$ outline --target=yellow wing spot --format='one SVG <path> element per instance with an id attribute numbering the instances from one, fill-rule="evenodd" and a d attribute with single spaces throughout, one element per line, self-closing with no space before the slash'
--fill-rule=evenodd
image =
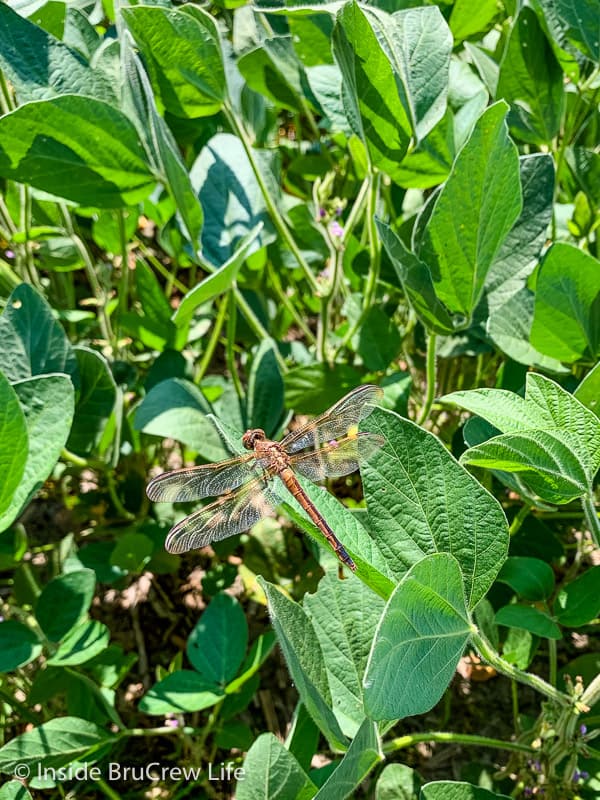
<path id="1" fill-rule="evenodd" d="M 358 424 L 357 426 L 356 424 L 349 427 L 347 432 L 347 436 L 352 439 L 357 438 L 358 436 L 359 431 Z"/>

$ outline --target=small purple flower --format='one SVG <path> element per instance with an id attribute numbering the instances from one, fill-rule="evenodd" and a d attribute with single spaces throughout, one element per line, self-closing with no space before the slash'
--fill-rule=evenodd
<path id="1" fill-rule="evenodd" d="M 337 206 L 335 209 L 335 213 L 336 217 L 340 217 L 343 211 L 343 209 L 341 206 Z"/>
<path id="2" fill-rule="evenodd" d="M 5 619 L 3 615 L 0 615 L 0 622 L 3 622 Z"/>
<path id="3" fill-rule="evenodd" d="M 15 254 L 14 251 L 10 250 L 6 250 L 5 253 L 6 257 L 11 259 L 14 258 Z"/>
<path id="4" fill-rule="evenodd" d="M 343 228 L 337 220 L 334 220 L 331 224 L 329 229 L 332 236 L 338 237 L 342 237 L 344 232 Z"/>
<path id="5" fill-rule="evenodd" d="M 179 721 L 176 719 L 166 719 L 165 721 L 165 725 L 169 727 L 177 728 L 179 725 Z"/>
<path id="6" fill-rule="evenodd" d="M 319 217 L 320 219 L 324 219 L 326 217 L 327 213 L 325 209 L 321 207 L 319 210 Z"/>
<path id="7" fill-rule="evenodd" d="M 585 724 L 581 724 L 579 730 L 579 731 L 582 736 L 586 734 L 587 732 L 587 727 Z"/>
<path id="8" fill-rule="evenodd" d="M 533 789 L 529 787 L 525 787 L 523 792 L 525 797 L 532 797 L 533 795 Z"/>

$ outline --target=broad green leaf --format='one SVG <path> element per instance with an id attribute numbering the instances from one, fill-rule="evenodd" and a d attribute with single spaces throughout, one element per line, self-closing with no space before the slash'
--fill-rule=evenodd
<path id="1" fill-rule="evenodd" d="M 557 639 L 561 639 L 562 635 L 559 627 L 548 615 L 534 607 L 515 604 L 503 606 L 496 614 L 495 620 L 497 624 L 509 627 L 519 628 L 544 638 Z"/>
<path id="2" fill-rule="evenodd" d="M 308 771 L 311 765 L 312 759 L 318 748 L 320 737 L 320 731 L 308 713 L 303 703 L 299 701 L 296 706 L 288 730 L 285 741 L 286 748 L 295 756 L 302 769 Z"/>
<path id="3" fill-rule="evenodd" d="M 552 245 L 546 254 L 537 276 L 534 316 L 531 333 L 531 342 L 541 352 L 567 363 L 583 358 L 595 360 L 600 356 L 600 316 L 598 309 L 600 294 L 600 264 L 595 258 L 570 244 L 559 242 Z"/>
<path id="4" fill-rule="evenodd" d="M 466 451 L 461 457 L 461 463 L 519 474 L 526 480 L 527 486 L 545 502 L 556 504 L 564 504 L 585 494 L 589 487 L 589 479 L 584 466 L 581 461 L 572 450 L 567 436 L 563 437 L 543 430 L 531 430 L 517 434 L 506 434 L 494 437 L 485 442 Z"/>
<path id="5" fill-rule="evenodd" d="M 0 530 L 4 530 L 13 519 L 11 510 L 13 505 L 13 497 L 18 489 L 25 467 L 29 446 L 28 434 L 26 420 L 15 391 L 0 371 L 0 440 L 3 444 L 0 448 L 0 520 L 7 520 L 6 524 L 0 524 Z"/>
<path id="6" fill-rule="evenodd" d="M 291 36 L 281 35 L 265 39 L 256 47 L 243 54 L 238 62 L 238 68 L 251 89 L 270 99 L 275 105 L 301 114 L 306 108 L 306 95 L 310 96 L 310 89 L 304 69 L 296 54 Z"/>
<path id="7" fill-rule="evenodd" d="M 74 382 L 77 386 L 76 374 L 77 366 L 74 353 L 63 329 L 53 316 L 51 308 L 45 299 L 28 284 L 21 284 L 11 293 L 0 319 L 0 368 L 11 382 L 49 373 L 66 373 L 74 376 Z"/>
<path id="8" fill-rule="evenodd" d="M 539 644 L 540 638 L 526 630 L 520 628 L 510 627 L 502 644 L 502 655 L 505 660 L 521 669 L 527 669 L 531 663 L 536 653 Z"/>
<path id="9" fill-rule="evenodd" d="M 475 5 L 468 0 L 456 0 L 452 8 L 449 23 L 454 38 L 457 43 L 474 35 L 486 32 L 490 29 L 499 13 L 498 5 L 492 0 L 483 0 Z"/>
<path id="10" fill-rule="evenodd" d="M 262 192 L 245 150 L 239 138 L 228 133 L 219 133 L 210 139 L 198 156 L 190 172 L 190 178 L 204 211 L 204 225 L 202 233 L 203 256 L 217 268 L 235 256 L 237 249 L 247 242 L 245 237 L 254 232 L 257 225 L 262 222 L 264 226 L 248 251 L 248 255 L 274 240 L 274 231 Z M 270 152 L 255 150 L 254 155 L 272 198 L 276 200 L 281 192 L 276 174 L 279 170 L 278 163 Z"/>
<path id="11" fill-rule="evenodd" d="M 258 582 L 267 597 L 272 623 L 285 657 L 290 673 L 301 699 L 311 716 L 334 749 L 346 749 L 347 742 L 331 708 L 331 695 L 328 683 L 323 653 L 312 623 L 301 606 L 286 597 L 278 588 L 259 577 Z"/>
<path id="12" fill-rule="evenodd" d="M 248 641 L 248 627 L 244 613 L 236 599 L 226 593 L 219 593 L 210 603 L 189 635 L 187 646 L 187 655 L 194 668 L 206 679 L 216 684 L 224 685 L 234 678 L 244 659 Z"/>
<path id="13" fill-rule="evenodd" d="M 117 395 L 117 386 L 106 360 L 100 353 L 83 346 L 74 348 L 80 380 L 80 389 L 75 408 L 75 416 L 68 441 L 68 449 L 83 457 L 93 453 L 103 437 L 106 426 L 115 406 Z"/>
<path id="14" fill-rule="evenodd" d="M 398 763 L 388 763 L 384 768 L 379 776 L 375 789 L 375 800 L 417 800 L 418 793 L 421 785 L 421 780 L 418 774 L 415 770 L 404 764 Z"/>
<path id="15" fill-rule="evenodd" d="M 598 582 L 600 578 L 600 565 L 588 569 L 571 582 L 561 587 L 554 605 L 554 613 L 559 623 L 569 627 L 578 627 L 588 623 L 600 615 L 600 594 L 598 590 Z"/>
<path id="16" fill-rule="evenodd" d="M 361 523 L 358 516 L 350 511 L 330 493 L 306 480 L 300 478 L 300 483 L 309 498 L 328 522 L 357 565 L 357 576 L 381 597 L 387 599 L 394 587 L 394 573 L 376 539 L 365 528 Z M 286 492 L 284 510 L 296 524 L 331 554 L 331 547 L 321 532 L 297 502 Z"/>
<path id="17" fill-rule="evenodd" d="M 437 553 L 425 557 L 408 571 L 388 601 L 376 631 L 364 679 L 364 693 L 365 709 L 371 718 L 377 720 L 391 720 L 424 713 L 432 708 L 438 702 L 450 681 L 470 635 L 472 627 L 467 609 L 462 576 L 459 564 L 453 556 L 447 553 Z"/>
<path id="18" fill-rule="evenodd" d="M 248 254 L 254 250 L 253 246 L 264 225 L 260 223 L 239 241 L 235 251 L 227 261 L 184 295 L 178 307 L 172 315 L 173 322 L 180 328 L 185 326 L 191 321 L 194 311 L 200 306 L 229 291 L 234 288 L 237 275 Z"/>
<path id="19" fill-rule="evenodd" d="M 55 718 L 11 740 L 0 749 L 0 772 L 13 774 L 18 764 L 27 764 L 33 774 L 39 765 L 48 768 L 58 768 L 92 753 L 103 745 L 107 745 L 115 741 L 115 737 L 105 730 L 86 720 L 69 716 Z"/>
<path id="20" fill-rule="evenodd" d="M 559 34 L 558 42 L 562 47 L 564 37 L 586 56 L 597 64 L 600 62 L 600 8 L 597 0 L 579 0 L 575 3 L 570 0 L 536 0 L 547 18 L 552 21 L 555 31 Z"/>
<path id="21" fill-rule="evenodd" d="M 136 429 L 155 436 L 170 437 L 180 441 L 199 453 L 209 461 L 218 461 L 229 456 L 216 429 L 207 415 L 211 413 L 211 409 L 204 397 L 194 384 L 185 380 L 176 378 L 162 381 L 151 389 L 137 409 L 134 424 Z"/>
<path id="22" fill-rule="evenodd" d="M 0 800 L 32 800 L 32 796 L 22 782 L 17 780 L 8 780 L 0 789 Z"/>
<path id="23" fill-rule="evenodd" d="M 507 584 L 520 596 L 528 600 L 543 600 L 549 597 L 554 589 L 554 573 L 552 569 L 546 562 L 535 558 L 511 556 L 504 563 L 497 577 L 497 581 Z"/>
<path id="24" fill-rule="evenodd" d="M 376 218 L 377 230 L 408 299 L 424 326 L 430 331 L 444 335 L 454 332 L 454 325 L 452 317 L 445 306 L 436 295 L 431 274 L 426 264 L 405 247 L 402 241 L 390 227 L 380 219 Z"/>
<path id="25" fill-rule="evenodd" d="M 38 657 L 42 650 L 42 646 L 37 635 L 27 626 L 15 620 L 0 621 L 0 673 L 10 672 L 28 663 Z"/>
<path id="26" fill-rule="evenodd" d="M 6 515 L 0 515 L 0 529 L 12 523 L 43 484 L 53 469 L 67 440 L 73 417 L 74 405 L 74 391 L 72 382 L 67 375 L 42 375 L 16 382 L 13 386 L 25 416 L 29 445 L 27 452 L 24 470 L 19 483 L 13 495 L 10 507 Z"/>
<path id="27" fill-rule="evenodd" d="M 42 100 L 56 95 L 76 93 L 112 103 L 116 103 L 116 94 L 109 81 L 97 70 L 91 69 L 78 54 L 64 43 L 20 15 L 6 3 L 0 3 L 0 28 L 2 32 L 0 39 L 0 66 L 16 92 L 20 104 L 35 100 Z"/>
<path id="28" fill-rule="evenodd" d="M 600 417 L 600 361 L 585 377 L 578 386 L 572 395 L 585 406 L 595 413 L 597 417 Z"/>
<path id="29" fill-rule="evenodd" d="M 123 571 L 140 574 L 151 559 L 154 548 L 153 542 L 149 537 L 138 531 L 131 531 L 119 536 L 115 546 L 110 555 L 110 565 L 120 571 Z"/>
<path id="30" fill-rule="evenodd" d="M 369 529 L 398 579 L 426 555 L 441 552 L 452 554 L 459 562 L 464 578 L 468 608 L 473 608 L 490 588 L 507 553 L 508 543 L 508 529 L 504 514 L 499 504 L 450 454 L 437 437 L 392 412 L 376 409 L 363 424 L 364 428 L 384 436 L 387 443 L 360 468 L 368 510 Z M 469 504 L 464 503 L 464 497 L 469 497 Z"/>
<path id="31" fill-rule="evenodd" d="M 423 785 L 419 796 L 419 800 L 511 800 L 508 796 L 499 794 L 478 786 L 465 782 L 443 781 L 437 781 Z"/>
<path id="32" fill-rule="evenodd" d="M 364 717 L 362 681 L 371 645 L 373 634 L 385 605 L 384 601 L 367 586 L 354 576 L 342 581 L 331 571 L 322 578 L 315 593 L 305 595 L 303 606 L 312 623 L 322 648 L 334 708 L 342 730 L 350 737 L 355 737 Z"/>
<path id="33" fill-rule="evenodd" d="M 376 18 L 371 19 L 355 1 L 344 5 L 338 13 L 333 35 L 333 52 L 343 76 L 342 95 L 346 115 L 352 128 L 366 146 L 372 166 L 388 174 L 393 179 L 398 165 L 406 154 L 412 133 L 408 110 L 404 107 L 405 88 L 377 37 L 373 25 L 380 27 Z M 390 16 L 389 25 L 394 25 Z"/>
<path id="34" fill-rule="evenodd" d="M 344 756 L 331 775 L 320 788 L 315 796 L 315 800 L 343 800 L 353 794 L 378 762 L 383 760 L 380 741 L 376 724 L 370 720 L 365 719 L 362 724 Z"/>
<path id="35" fill-rule="evenodd" d="M 177 670 L 157 683 L 144 695 L 139 704 L 140 711 L 153 715 L 163 715 L 171 713 L 187 713 L 201 710 L 211 707 L 223 699 L 223 694 L 219 687 L 196 672 L 191 670 Z"/>
<path id="36" fill-rule="evenodd" d="M 309 800 L 315 795 L 317 788 L 302 769 L 293 754 L 271 733 L 263 733 L 257 738 L 248 752 L 244 761 L 244 779 L 238 782 L 236 790 L 237 800 L 274 800 L 285 797 L 293 798 L 297 800 Z"/>
<path id="37" fill-rule="evenodd" d="M 57 642 L 67 635 L 87 613 L 92 601 L 96 584 L 95 573 L 89 569 L 83 569 L 64 574 L 54 578 L 45 585 L 37 600 L 35 615 L 40 626 L 49 640 Z"/>
<path id="38" fill-rule="evenodd" d="M 291 369 L 284 375 L 286 407 L 293 409 L 298 414 L 319 414 L 335 403 L 345 393 L 358 386 L 361 382 L 362 374 L 356 369 L 350 365 L 337 363 L 332 368 L 323 362 L 298 366 Z"/>
<path id="39" fill-rule="evenodd" d="M 564 97 L 563 72 L 541 27 L 534 11 L 527 6 L 520 10 L 511 28 L 507 44 L 500 67 L 497 94 L 512 105 L 508 118 L 509 125 L 520 140 L 534 144 L 550 144 L 558 132 L 562 115 Z"/>
<path id="40" fill-rule="evenodd" d="M 480 117 L 467 142 L 456 158 L 451 174 L 436 199 L 416 251 L 419 258 L 428 265 L 432 276 L 436 295 L 454 315 L 463 315 L 468 321 L 482 294 L 486 276 L 506 237 L 521 212 L 521 190 L 518 155 L 515 145 L 510 141 L 505 121 L 506 105 L 502 101 L 487 109 Z"/>
<path id="41" fill-rule="evenodd" d="M 264 339 L 254 356 L 248 380 L 247 399 L 247 409 L 248 427 L 253 428 L 261 428 L 266 432 L 267 436 L 272 437 L 278 429 L 284 413 L 284 384 L 276 356 L 276 343 L 269 339 Z"/>
<path id="42" fill-rule="evenodd" d="M 173 115 L 191 119 L 212 115 L 219 111 L 226 97 L 226 83 L 218 31 L 213 17 L 197 6 L 188 4 L 180 8 L 174 9 L 151 5 L 138 5 L 123 9 L 123 16 L 142 53 L 155 91 L 160 97 L 165 108 Z"/>
<path id="43" fill-rule="evenodd" d="M 96 620 L 85 622 L 71 630 L 61 643 L 58 649 L 47 663 L 54 666 L 78 665 L 88 661 L 106 649 L 110 638 L 110 632 L 106 625 Z"/>
<path id="44" fill-rule="evenodd" d="M 397 324 L 378 306 L 373 306 L 368 311 L 358 331 L 352 339 L 352 345 L 368 370 L 375 371 L 384 371 L 397 356 L 401 348 L 402 338 Z"/>
<path id="45" fill-rule="evenodd" d="M 80 204 L 103 208 L 116 208 L 135 204 L 149 195 L 156 183 L 134 126 L 122 112 L 104 101 L 73 94 L 65 94 L 43 101 L 30 102 L 0 118 L 0 175 L 15 180 Z"/>
<path id="46" fill-rule="evenodd" d="M 276 642 L 275 634 L 270 630 L 262 634 L 254 641 L 250 650 L 246 656 L 234 679 L 227 684 L 225 692 L 229 695 L 235 693 L 254 676 L 271 652 Z"/>

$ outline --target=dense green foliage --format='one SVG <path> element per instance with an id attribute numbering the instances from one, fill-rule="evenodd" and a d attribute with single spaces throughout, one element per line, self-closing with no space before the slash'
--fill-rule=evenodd
<path id="1" fill-rule="evenodd" d="M 212 4 L 73 0 L 0 2 L 0 660 L 0 800 L 32 797 L 204 797 L 403 800 L 592 799 L 600 792 L 600 652 L 595 634 L 600 618 L 597 474 L 600 466 L 599 1 L 390 2 L 216 1 Z M 383 402 L 361 425 L 386 439 L 355 476 L 303 487 L 357 564 L 343 576 L 321 533 L 293 498 L 250 531 L 182 556 L 165 552 L 167 531 L 199 504 L 151 504 L 144 488 L 161 470 L 222 460 L 239 451 L 242 431 L 257 426 L 279 439 L 294 415 L 316 415 L 364 382 L 383 387 Z M 454 763 L 435 769 L 424 755 L 422 747 L 454 746 Z"/>

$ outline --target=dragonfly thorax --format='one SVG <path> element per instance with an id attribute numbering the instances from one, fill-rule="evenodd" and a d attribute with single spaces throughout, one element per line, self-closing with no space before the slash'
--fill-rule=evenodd
<path id="1" fill-rule="evenodd" d="M 252 429 L 245 432 L 242 438 L 242 442 L 244 447 L 249 450 L 253 450 L 257 442 L 266 440 L 266 435 L 263 429 Z"/>

